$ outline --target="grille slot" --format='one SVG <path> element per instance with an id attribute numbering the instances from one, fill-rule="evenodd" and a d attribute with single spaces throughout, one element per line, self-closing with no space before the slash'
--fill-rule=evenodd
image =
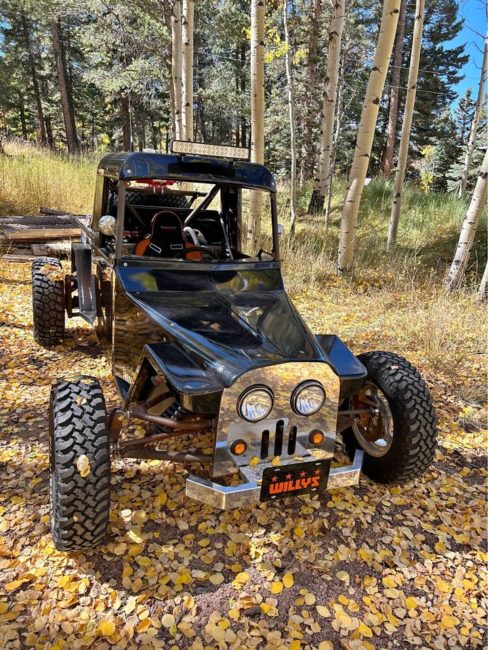
<path id="1" fill-rule="evenodd" d="M 270 433 L 267 429 L 262 432 L 261 441 L 261 453 L 260 455 L 261 459 L 265 459 L 268 457 L 269 449 L 269 443 Z"/>
<path id="2" fill-rule="evenodd" d="M 276 425 L 275 433 L 274 456 L 280 456 L 282 452 L 283 446 L 283 442 L 284 424 L 283 420 L 279 420 Z"/>
<path id="3" fill-rule="evenodd" d="M 297 427 L 295 426 L 290 427 L 290 431 L 288 439 L 288 453 L 289 455 L 293 455 L 295 453 L 296 447 L 297 431 Z"/>

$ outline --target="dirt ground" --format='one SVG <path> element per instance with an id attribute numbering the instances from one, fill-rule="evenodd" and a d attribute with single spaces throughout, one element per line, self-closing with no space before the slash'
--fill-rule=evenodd
<path id="1" fill-rule="evenodd" d="M 487 575 L 484 522 L 487 474 L 485 444 L 478 408 L 485 384 L 477 343 L 465 342 L 472 354 L 450 375 L 435 367 L 435 353 L 415 344 L 419 337 L 401 338 L 396 319 L 423 319 L 425 312 L 413 313 L 408 302 L 392 298 L 389 316 L 373 314 L 374 295 L 368 292 L 351 302 L 352 287 L 330 286 L 326 298 L 302 294 L 294 298 L 315 331 L 335 331 L 357 352 L 370 348 L 389 348 L 410 356 L 425 374 L 438 409 L 440 442 L 434 465 L 424 477 L 403 487 L 383 487 L 363 477 L 359 487 L 338 490 L 316 498 L 302 497 L 223 513 L 184 498 L 185 469 L 169 463 L 120 461 L 114 463 L 112 509 L 108 542 L 97 551 L 68 554 L 56 552 L 49 533 L 47 412 L 50 384 L 56 377 L 74 371 L 100 377 L 110 405 L 116 403 L 108 365 L 88 327 L 70 321 L 66 344 L 47 351 L 36 345 L 31 338 L 30 275 L 29 265 L 0 262 L 1 301 L 0 500 L 0 648 L 106 648 L 231 649 L 245 648 L 305 650 L 420 648 L 481 648 L 484 644 Z"/>

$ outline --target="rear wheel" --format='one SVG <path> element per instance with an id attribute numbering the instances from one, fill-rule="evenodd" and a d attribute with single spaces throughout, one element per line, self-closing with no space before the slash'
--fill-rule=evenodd
<path id="1" fill-rule="evenodd" d="M 52 346 L 63 340 L 65 331 L 65 306 L 64 277 L 60 261 L 56 258 L 42 257 L 35 260 L 32 265 L 32 299 L 33 321 L 33 334 L 36 342 L 44 346 Z"/>
<path id="2" fill-rule="evenodd" d="M 362 448 L 365 452 L 363 467 L 364 473 L 374 480 L 381 483 L 399 483 L 416 478 L 423 474 L 432 463 L 436 446 L 437 434 L 435 412 L 429 391 L 419 372 L 404 357 L 388 352 L 370 352 L 359 355 L 359 359 L 367 369 L 368 377 L 362 389 L 349 401 L 348 408 L 363 410 L 371 409 L 371 413 L 357 415 L 353 426 L 342 433 L 345 446 L 352 459 L 357 448 Z"/>
<path id="3" fill-rule="evenodd" d="M 50 483 L 51 529 L 55 545 L 58 550 L 69 551 L 91 548 L 102 543 L 107 529 L 110 505 L 110 453 L 105 402 L 99 382 L 91 377 L 81 376 L 71 380 L 62 380 L 53 386 L 51 393 L 50 416 Z"/>

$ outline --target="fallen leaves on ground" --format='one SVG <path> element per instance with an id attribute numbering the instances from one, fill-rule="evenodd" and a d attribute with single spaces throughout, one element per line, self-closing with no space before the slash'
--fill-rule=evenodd
<path id="1" fill-rule="evenodd" d="M 49 532 L 47 409 L 51 382 L 58 376 L 74 372 L 99 377 L 110 405 L 117 404 L 108 361 L 100 355 L 93 333 L 83 325 L 71 320 L 65 345 L 45 351 L 32 341 L 31 330 L 29 267 L 25 264 L 0 263 L 2 290 L 3 371 L 0 408 L 1 421 L 0 454 L 2 477 L 0 497 L 0 648 L 135 648 L 202 649 L 249 648 L 304 650 L 379 650 L 387 648 L 474 648 L 483 647 L 487 580 L 483 522 L 486 479 L 483 431 L 465 432 L 459 425 L 460 395 L 475 395 L 481 377 L 473 376 L 473 358 L 458 367 L 455 379 L 433 371 L 420 349 L 406 345 L 397 351 L 410 355 L 426 374 L 439 410 L 440 446 L 434 466 L 422 479 L 398 488 L 377 485 L 363 477 L 360 486 L 313 497 L 220 512 L 185 497 L 185 470 L 180 466 L 152 461 L 115 461 L 113 470 L 113 499 L 107 544 L 95 551 L 66 554 L 55 551 Z M 348 319 L 349 306 L 340 300 L 349 289 L 337 285 L 320 304 L 304 295 L 298 303 L 303 312 L 313 311 L 312 327 L 337 332 L 356 350 L 386 347 L 397 334 L 365 324 L 377 322 L 374 314 L 354 323 Z M 369 296 L 356 297 L 353 312 L 368 312 Z M 79 472 L 90 471 L 81 457 Z"/>

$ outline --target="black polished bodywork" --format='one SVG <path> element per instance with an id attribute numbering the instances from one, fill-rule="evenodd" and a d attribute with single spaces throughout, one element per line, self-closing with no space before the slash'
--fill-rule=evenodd
<path id="1" fill-rule="evenodd" d="M 198 396 L 214 393 L 216 408 L 219 393 L 249 369 L 294 361 L 326 361 L 343 380 L 355 382 L 365 376 L 365 368 L 336 336 L 314 337 L 285 293 L 279 264 L 275 262 L 247 262 L 199 265 L 184 262 L 149 265 L 143 261 L 130 260 L 116 267 L 116 296 L 113 347 L 113 362 L 114 374 L 130 384 L 134 381 L 142 354 L 159 366 L 173 389 L 199 412 Z"/>
<path id="2" fill-rule="evenodd" d="M 144 179 L 159 179 L 208 183 L 227 184 L 234 184 L 244 187 L 260 189 L 275 192 L 276 186 L 274 178 L 270 171 L 261 164 L 239 161 L 223 160 L 210 157 L 170 154 L 137 152 L 109 154 L 102 159 L 98 167 L 98 171 L 111 178 L 126 181 Z"/>

